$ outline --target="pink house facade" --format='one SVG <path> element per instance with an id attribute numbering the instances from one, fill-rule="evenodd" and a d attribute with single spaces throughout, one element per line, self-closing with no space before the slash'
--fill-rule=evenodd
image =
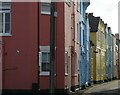
<path id="1" fill-rule="evenodd" d="M 0 61 L 0 65 L 2 65 L 2 80 L 0 88 L 1 86 L 4 95 L 5 94 L 14 94 L 19 93 L 23 94 L 28 93 L 28 94 L 38 92 L 38 93 L 43 92 L 49 91 L 49 78 L 50 62 L 49 58 L 50 52 L 50 3 L 41 3 L 35 2 L 27 3 L 23 2 L 17 3 L 18 2 L 14 2 L 10 3 L 3 3 L 3 6 L 1 10 L 5 10 L 1 13 L 3 14 L 3 18 L 5 18 L 5 23 L 1 23 L 5 26 L 1 28 L 0 29 L 0 35 L 2 39 L 1 42 L 0 47 L 1 51 L 0 55 L 2 59 Z M 76 2 L 77 3 L 69 2 L 60 2 L 55 4 L 55 7 L 57 15 L 55 17 L 55 72 L 55 83 L 54 81 L 55 87 L 55 91 L 58 92 L 77 91 L 75 90 L 79 88 L 79 54 L 79 35 L 78 37 L 79 31 L 79 10 L 76 9 L 79 8 L 79 4 Z M 7 7 L 7 12 L 6 9 L 6 5 Z"/>

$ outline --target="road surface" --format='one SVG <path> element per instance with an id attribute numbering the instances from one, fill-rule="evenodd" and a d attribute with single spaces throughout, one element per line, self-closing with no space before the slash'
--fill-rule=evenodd
<path id="1" fill-rule="evenodd" d="M 81 95 L 120 95 L 120 80 L 113 80 L 115 81 L 108 82 L 98 85 L 94 85 L 94 86 L 90 88 Z"/>

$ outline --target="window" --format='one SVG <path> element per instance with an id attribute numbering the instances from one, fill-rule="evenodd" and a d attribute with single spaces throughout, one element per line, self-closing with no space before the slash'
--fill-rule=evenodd
<path id="1" fill-rule="evenodd" d="M 98 40 L 100 40 L 100 30 L 98 30 Z"/>
<path id="2" fill-rule="evenodd" d="M 1 2 L 0 5 L 0 36 L 9 36 L 10 34 L 10 3 L 8 2 Z"/>
<path id="3" fill-rule="evenodd" d="M 82 28 L 81 35 L 81 46 L 83 46 L 84 40 L 84 30 Z"/>
<path id="4" fill-rule="evenodd" d="M 51 3 L 49 2 L 45 3 L 47 2 L 42 2 L 41 5 L 41 13 L 44 14 L 50 14 L 50 10 L 51 6 L 50 7 Z"/>
<path id="5" fill-rule="evenodd" d="M 80 25 L 81 24 L 77 23 L 77 41 L 79 44 L 80 40 Z"/>
<path id="6" fill-rule="evenodd" d="M 74 74 L 77 74 L 77 54 L 75 52 L 74 61 Z"/>
<path id="7" fill-rule="evenodd" d="M 84 23 L 82 22 L 80 22 L 80 40 L 81 46 L 83 46 L 84 36 Z"/>
<path id="8" fill-rule="evenodd" d="M 39 60 L 40 58 L 39 64 L 40 62 L 40 74 L 43 75 L 49 75 L 50 67 L 50 53 L 46 51 L 47 52 L 44 51 L 42 52 L 41 52 L 39 56 L 40 56 Z"/>
<path id="9" fill-rule="evenodd" d="M 82 5 L 82 1 L 80 0 L 80 13 L 82 13 L 82 9 L 83 9 Z"/>
<path id="10" fill-rule="evenodd" d="M 68 74 L 68 63 L 69 57 L 68 56 L 68 52 L 65 52 L 65 74 Z"/>

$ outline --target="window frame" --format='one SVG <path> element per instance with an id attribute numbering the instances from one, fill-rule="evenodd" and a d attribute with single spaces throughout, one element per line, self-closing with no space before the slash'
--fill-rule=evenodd
<path id="1" fill-rule="evenodd" d="M 40 75 L 50 75 L 50 71 L 42 71 L 42 53 L 49 53 L 49 57 L 50 55 L 50 51 L 42 51 L 40 52 L 39 53 L 39 63 L 40 69 L 39 67 L 40 71 Z M 50 65 L 50 60 L 49 63 Z"/>
<path id="2" fill-rule="evenodd" d="M 69 56 L 67 51 L 65 51 L 65 75 L 68 75 L 68 68 Z"/>
<path id="3" fill-rule="evenodd" d="M 3 19 L 2 24 L 3 24 L 2 29 L 3 27 L 2 33 L 0 33 L 0 36 L 11 36 L 11 8 L 10 7 L 6 7 L 2 6 L 4 7 L 0 7 L 0 14 L 4 14 L 3 15 L 2 21 Z M 10 21 L 9 26 L 10 24 L 9 28 L 10 26 L 10 32 L 8 33 L 6 33 L 5 28 L 6 27 L 5 20 L 5 14 L 8 13 L 9 13 L 10 17 Z M 4 2 L 3 1 L 3 3 L 4 3 Z"/>
<path id="4" fill-rule="evenodd" d="M 51 2 L 41 2 L 41 11 L 40 9 L 41 13 L 42 14 L 50 15 L 51 11 Z M 45 6 L 50 6 L 50 11 L 49 12 L 45 11 L 42 10 L 42 6 L 45 5 L 43 6 L 47 5 Z"/>
<path id="5" fill-rule="evenodd" d="M 79 35 L 80 31 L 80 26 L 78 22 L 77 24 L 77 42 L 80 43 L 80 38 L 79 40 L 80 36 L 79 38 L 80 33 Z"/>

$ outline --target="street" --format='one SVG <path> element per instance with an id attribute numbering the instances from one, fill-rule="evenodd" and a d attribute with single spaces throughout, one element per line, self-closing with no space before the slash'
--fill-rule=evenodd
<path id="1" fill-rule="evenodd" d="M 83 95 L 87 95 L 85 94 L 90 95 L 120 95 L 120 85 L 119 87 L 120 83 L 120 79 L 119 81 L 117 80 L 109 82 L 108 82 L 98 85 L 93 85 L 95 86 L 91 87 L 82 94 Z"/>

